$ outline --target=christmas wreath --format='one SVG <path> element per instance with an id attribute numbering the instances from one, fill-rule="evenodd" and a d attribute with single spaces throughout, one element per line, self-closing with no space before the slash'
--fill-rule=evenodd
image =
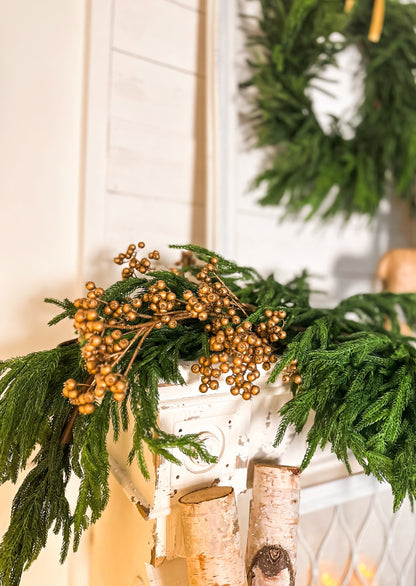
<path id="1" fill-rule="evenodd" d="M 268 157 L 264 169 L 255 181 L 256 186 L 264 186 L 265 192 L 260 202 L 263 206 L 283 204 L 287 214 L 296 214 L 303 210 L 308 219 L 316 214 L 325 219 L 341 213 L 347 220 L 354 212 L 374 216 L 382 199 L 393 190 L 413 207 L 415 195 L 416 157 L 416 5 L 402 4 L 397 0 L 386 0 L 384 25 L 379 43 L 375 43 L 374 32 L 368 35 L 374 0 L 358 0 L 345 3 L 350 6 L 347 13 L 342 0 L 261 0 L 256 33 L 251 26 L 249 36 L 251 77 L 241 86 L 255 88 L 251 117 L 258 147 L 266 147 Z M 359 123 L 351 130 L 352 138 L 343 138 L 341 119 L 333 115 L 329 132 L 323 130 L 314 111 L 310 90 L 320 78 L 326 78 L 325 69 L 330 65 L 336 65 L 340 52 L 353 44 L 359 51 L 365 76 L 362 102 L 357 112 Z M 376 0 L 374 8 L 383 9 L 382 2 Z"/>
<path id="2" fill-rule="evenodd" d="M 179 268 L 158 271 L 153 265 L 160 255 L 156 250 L 142 256 L 142 241 L 114 259 L 123 266 L 122 279 L 105 290 L 88 281 L 85 296 L 74 301 L 46 299 L 62 309 L 51 325 L 65 318 L 73 319 L 77 338 L 49 350 L 0 362 L 0 482 L 15 481 L 31 461 L 32 465 L 13 500 L 10 525 L 0 546 L 0 581 L 3 586 L 18 586 L 23 571 L 34 561 L 46 543 L 49 530 L 63 534 L 62 561 L 66 555 L 73 535 L 73 546 L 76 551 L 82 532 L 99 518 L 109 499 L 107 442 L 111 423 L 113 439 L 117 441 L 121 429 L 132 431 L 130 462 L 136 461 L 144 476 L 148 476 L 143 448 L 177 463 L 171 448 L 193 457 L 214 461 L 197 435 L 173 436 L 158 426 L 158 383 L 183 383 L 179 368 L 179 360 L 194 360 L 193 371 L 201 377 L 199 390 L 203 393 L 218 388 L 218 380 L 223 376 L 236 400 L 261 400 L 256 382 L 261 370 L 269 371 L 272 382 L 283 372 L 283 382 L 290 384 L 294 397 L 281 409 L 282 422 L 275 442 L 279 441 L 290 424 L 300 433 L 312 410 L 316 417 L 307 437 L 308 446 L 302 466 L 307 466 L 317 448 L 330 442 L 336 455 L 348 466 L 348 454 L 350 449 L 366 472 L 391 483 L 397 509 L 407 494 L 412 503 L 416 497 L 416 355 L 415 340 L 400 333 L 398 310 L 410 326 L 416 323 L 416 294 L 381 293 L 357 295 L 344 300 L 334 309 L 312 308 L 309 302 L 309 289 L 305 273 L 283 286 L 271 275 L 264 279 L 253 269 L 240 266 L 197 246 L 182 247 L 195 255 Z M 65 492 L 71 473 L 82 479 L 76 508 L 72 511 Z M 384 329 L 387 318 L 391 329 Z"/>

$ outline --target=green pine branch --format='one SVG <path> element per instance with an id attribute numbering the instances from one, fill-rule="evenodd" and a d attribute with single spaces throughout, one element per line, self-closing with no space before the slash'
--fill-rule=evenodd
<path id="1" fill-rule="evenodd" d="M 268 156 L 262 172 L 255 178 L 254 185 L 263 189 L 260 205 L 284 205 L 284 216 L 305 213 L 307 220 L 316 215 L 325 220 L 338 214 L 348 220 L 354 212 L 374 217 L 381 199 L 393 189 L 414 209 L 413 187 L 416 174 L 416 85 L 414 74 L 416 66 L 416 10 L 413 4 L 404 4 L 396 0 L 387 0 L 385 18 L 380 42 L 373 43 L 368 40 L 368 30 L 373 8 L 373 0 L 359 0 L 348 15 L 344 11 L 344 3 L 337 0 L 259 0 L 259 18 L 243 20 L 247 34 L 249 77 L 241 86 L 242 90 L 250 88 L 249 99 L 252 107 L 247 124 L 258 148 L 267 147 Z M 358 108 L 352 138 L 343 138 L 342 121 L 333 115 L 330 129 L 322 129 L 316 116 L 310 90 L 322 92 L 319 80 L 328 78 L 327 65 L 338 67 L 336 56 L 350 45 L 358 49 L 365 77 L 362 103 Z"/>
<path id="2" fill-rule="evenodd" d="M 78 498 L 73 518 L 74 532 L 74 551 L 78 550 L 81 535 L 88 527 L 99 519 L 109 499 L 109 492 L 108 479 L 110 470 L 107 447 L 107 436 L 109 431 L 110 419 L 111 397 L 107 395 L 89 418 L 79 418 L 74 428 L 71 464 L 74 471 L 81 480 Z"/>
<path id="3" fill-rule="evenodd" d="M 109 469 L 107 442 L 111 436 L 116 442 L 122 430 L 131 430 L 132 444 L 129 461 L 136 462 L 145 477 L 149 477 L 146 461 L 146 450 L 175 463 L 180 462 L 181 454 L 208 462 L 215 462 L 196 433 L 178 437 L 161 430 L 158 421 L 158 383 L 184 384 L 179 367 L 181 361 L 191 361 L 209 355 L 209 338 L 203 322 L 186 317 L 174 328 L 151 329 L 142 345 L 129 347 L 116 367 L 123 373 L 128 367 L 126 399 L 118 405 L 108 392 L 90 415 L 76 417 L 69 443 L 63 444 L 62 439 L 73 409 L 62 393 L 63 385 L 69 377 L 81 382 L 88 378 L 79 344 L 75 342 L 0 363 L 0 480 L 16 482 L 25 469 L 33 464 L 17 492 L 13 505 L 11 521 L 0 548 L 0 582 L 5 586 L 18 586 L 22 572 L 34 561 L 45 544 L 50 528 L 63 535 L 62 560 L 66 555 L 71 539 L 76 550 L 83 531 L 101 516 L 109 497 L 108 479 Z M 416 294 L 385 293 L 356 295 L 344 300 L 333 308 L 313 308 L 310 303 L 310 290 L 306 272 L 284 285 L 270 275 L 264 279 L 256 271 L 219 258 L 219 276 L 239 300 L 249 320 L 256 324 L 262 323 L 266 309 L 286 311 L 286 337 L 272 349 L 280 357 L 270 377 L 271 382 L 295 359 L 302 377 L 302 385 L 293 387 L 293 397 L 281 410 L 282 421 L 275 440 L 279 442 L 290 425 L 301 433 L 313 412 L 314 420 L 307 437 L 307 448 L 302 466 L 306 467 L 316 451 L 329 443 L 339 459 L 349 466 L 349 456 L 352 452 L 366 472 L 391 483 L 396 509 L 407 495 L 413 503 L 416 496 L 416 339 L 400 334 L 400 319 L 412 327 L 416 322 Z M 161 278 L 179 298 L 186 289 L 196 290 L 194 275 L 198 269 L 196 264 L 186 267 L 190 274 L 156 271 L 143 278 L 116 282 L 104 293 L 103 299 L 129 303 Z M 71 512 L 66 497 L 66 487 L 72 473 L 81 480 L 77 504 Z M 189 245 L 188 249 L 204 261 L 209 261 L 213 252 Z M 69 317 L 73 315 L 73 304 L 66 300 L 56 303 Z M 149 308 L 143 303 L 143 320 L 148 321 Z M 252 399 L 261 402 L 261 395 Z"/>
<path id="4" fill-rule="evenodd" d="M 68 415 L 69 406 L 62 400 L 49 422 L 42 438 L 41 448 L 34 460 L 35 466 L 24 479 L 13 501 L 10 524 L 0 546 L 0 583 L 4 586 L 19 586 L 22 572 L 28 568 L 46 544 L 50 528 L 56 533 L 62 533 L 63 542 L 61 556 L 62 562 L 65 558 L 70 544 L 72 520 L 70 509 L 65 493 L 70 475 L 70 449 L 60 444 L 60 436 Z"/>
<path id="5" fill-rule="evenodd" d="M 414 339 L 400 334 L 397 306 L 401 307 L 407 323 L 412 326 L 415 322 L 416 295 L 412 294 L 400 295 L 382 293 L 354 296 L 341 302 L 337 307 L 307 325 L 302 314 L 292 316 L 292 325 L 306 327 L 290 337 L 282 359 L 270 378 L 274 380 L 279 372 L 293 357 L 297 358 L 303 381 L 293 398 L 281 409 L 282 421 L 275 441 L 280 442 L 288 427 L 293 425 L 298 433 L 304 428 L 311 412 L 314 412 L 314 421 L 307 437 L 308 447 L 302 466 L 307 466 L 316 450 L 329 443 L 339 459 L 348 466 L 350 449 L 366 472 L 390 483 L 395 497 L 395 509 L 399 506 L 407 493 L 411 501 L 415 500 L 414 484 L 416 461 L 408 460 L 402 473 L 397 468 L 409 451 L 409 442 L 416 438 L 416 415 L 414 407 L 416 388 L 416 349 Z M 392 326 L 391 332 L 384 329 L 387 315 Z"/>

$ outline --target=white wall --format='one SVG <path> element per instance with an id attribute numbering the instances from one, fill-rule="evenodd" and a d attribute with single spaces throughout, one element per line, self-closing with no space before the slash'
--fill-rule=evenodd
<path id="1" fill-rule="evenodd" d="M 3 359 L 13 355 L 52 346 L 65 335 L 62 328 L 47 330 L 46 322 L 56 311 L 43 303 L 44 296 L 73 296 L 78 288 L 78 222 L 81 173 L 82 117 L 86 2 L 82 0 L 13 0 L 0 0 L 0 82 L 1 86 L 0 111 L 0 190 L 2 207 L 0 217 L 0 250 L 2 273 L 0 293 L 0 304 L 3 309 L 0 339 L 0 355 Z"/>
<path id="2" fill-rule="evenodd" d="M 0 247 L 1 269 L 0 305 L 2 309 L 0 336 L 0 359 L 54 346 L 58 342 L 73 336 L 71 324 L 48 329 L 46 323 L 57 311 L 43 303 L 43 297 L 73 297 L 79 293 L 79 215 L 82 173 L 82 139 L 85 41 L 87 8 L 88 3 L 84 0 L 0 0 L 0 132 Z M 78 586 L 84 584 L 82 554 L 77 559 L 77 569 L 69 563 L 63 567 L 59 565 L 60 538 L 51 536 L 48 547 L 22 580 L 22 586 L 65 586 L 71 584 L 76 572 L 80 572 L 77 581 Z M 16 488 L 5 484 L 0 490 L 0 534 L 4 532 L 8 524 L 11 500 Z"/>
<path id="3" fill-rule="evenodd" d="M 108 284 L 121 273 L 112 263 L 113 257 L 131 242 L 145 241 L 148 247 L 161 249 L 162 259 L 168 265 L 180 255 L 168 251 L 168 243 L 204 243 L 205 237 L 205 79 L 205 2 L 201 0 L 174 1 L 170 0 L 115 0 L 111 3 L 107 0 L 93 4 L 92 21 L 92 59 L 90 63 L 90 79 L 94 84 L 89 93 L 91 117 L 88 122 L 85 264 L 88 275 Z M 94 37 L 102 50 L 94 48 Z M 93 79 L 100 69 L 98 80 Z"/>

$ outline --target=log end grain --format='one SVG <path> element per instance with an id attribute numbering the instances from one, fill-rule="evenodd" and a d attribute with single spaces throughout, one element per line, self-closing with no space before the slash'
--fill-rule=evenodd
<path id="1" fill-rule="evenodd" d="M 199 504 L 205 502 L 223 498 L 229 495 L 233 492 L 233 487 L 216 486 L 212 487 L 201 489 L 191 492 L 185 495 L 179 499 L 179 503 L 185 505 Z"/>

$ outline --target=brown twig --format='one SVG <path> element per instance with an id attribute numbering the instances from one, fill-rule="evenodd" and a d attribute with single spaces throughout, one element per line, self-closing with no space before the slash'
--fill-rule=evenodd
<path id="1" fill-rule="evenodd" d="M 305 331 L 307 328 L 303 326 L 291 325 L 290 324 L 289 328 L 294 331 L 298 332 L 303 331 Z"/>
<path id="2" fill-rule="evenodd" d="M 142 334 L 145 328 L 141 326 L 140 327 L 137 332 L 133 338 L 130 342 L 129 346 L 120 354 L 119 353 L 117 357 L 111 365 L 113 367 L 118 364 L 130 349 L 132 345 Z"/>
<path id="3" fill-rule="evenodd" d="M 78 406 L 74 406 L 71 413 L 70 417 L 67 423 L 63 433 L 61 437 L 60 444 L 65 445 L 71 443 L 72 439 L 72 432 L 75 421 L 79 411 L 79 407 Z"/>
<path id="4" fill-rule="evenodd" d="M 257 309 L 255 305 L 248 303 L 243 303 L 242 305 L 247 311 L 252 313 Z"/>
<path id="5" fill-rule="evenodd" d="M 247 314 L 243 306 L 238 298 L 224 282 L 215 271 L 215 276 L 222 285 L 226 288 L 233 300 L 235 304 L 245 315 L 247 318 Z"/>
<path id="6" fill-rule="evenodd" d="M 73 344 L 78 342 L 78 339 L 76 338 L 75 338 L 65 341 L 62 342 L 57 345 L 58 348 L 63 347 L 70 346 L 68 345 L 73 345 Z"/>
<path id="7" fill-rule="evenodd" d="M 140 341 L 137 345 L 135 350 L 129 363 L 124 373 L 125 375 L 126 376 L 130 369 L 144 341 L 149 334 L 156 325 L 157 322 L 153 322 L 155 323 L 149 327 L 147 332 L 143 333 L 142 337 Z"/>

